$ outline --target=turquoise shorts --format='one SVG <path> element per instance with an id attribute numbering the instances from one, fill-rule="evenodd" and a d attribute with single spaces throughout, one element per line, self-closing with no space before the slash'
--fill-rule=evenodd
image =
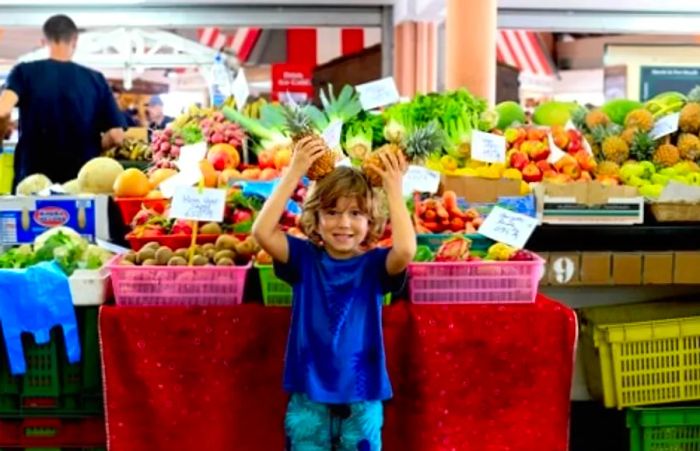
<path id="1" fill-rule="evenodd" d="M 368 401 L 350 404 L 332 405 L 313 402 L 304 394 L 296 394 L 291 395 L 285 419 L 286 451 L 381 451 L 381 430 L 383 423 L 383 405 L 381 401 Z"/>

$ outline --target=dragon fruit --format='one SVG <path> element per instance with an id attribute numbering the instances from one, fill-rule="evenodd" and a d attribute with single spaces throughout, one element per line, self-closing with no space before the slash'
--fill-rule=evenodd
<path id="1" fill-rule="evenodd" d="M 471 240 L 468 239 L 460 235 L 457 235 L 447 240 L 441 245 L 436 254 L 435 259 L 436 262 L 452 262 L 467 261 L 470 255 Z"/>

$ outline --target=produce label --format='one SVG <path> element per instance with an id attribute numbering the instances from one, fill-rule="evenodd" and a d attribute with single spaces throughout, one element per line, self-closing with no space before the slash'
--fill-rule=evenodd
<path id="1" fill-rule="evenodd" d="M 489 133 L 485 133 L 480 131 L 472 131 L 471 151 L 472 159 L 489 163 L 505 163 L 506 159 L 506 142 L 505 137 Z"/>
<path id="2" fill-rule="evenodd" d="M 190 220 L 221 222 L 223 220 L 226 196 L 226 190 L 208 188 L 202 189 L 184 186 L 180 186 L 176 188 L 173 198 L 170 213 L 170 218 L 174 218 Z"/>
<path id="3" fill-rule="evenodd" d="M 677 131 L 679 127 L 680 112 L 671 114 L 660 119 L 656 122 L 650 133 L 651 138 L 655 140 L 665 136 L 673 133 Z"/>
<path id="4" fill-rule="evenodd" d="M 356 91 L 359 93 L 360 101 L 364 110 L 371 110 L 396 103 L 400 100 L 399 93 L 395 81 L 392 76 L 381 79 L 356 86 Z"/>
<path id="5" fill-rule="evenodd" d="M 440 173 L 431 170 L 421 166 L 410 165 L 403 179 L 403 185 L 402 190 L 404 196 L 409 196 L 415 192 L 428 193 L 432 194 L 437 192 L 440 182 Z"/>
<path id="6" fill-rule="evenodd" d="M 504 243 L 519 249 L 523 248 L 534 231 L 538 223 L 537 219 L 496 206 L 486 218 L 479 229 L 479 233 L 496 241 Z"/>
<path id="7" fill-rule="evenodd" d="M 552 134 L 548 132 L 548 143 L 550 151 L 549 156 L 547 160 L 549 163 L 554 164 L 558 162 L 562 158 L 567 154 L 555 144 Z"/>
<path id="8" fill-rule="evenodd" d="M 322 137 L 330 149 L 334 149 L 339 148 L 340 144 L 343 122 L 339 120 L 333 120 L 326 128 L 322 133 Z"/>
<path id="9" fill-rule="evenodd" d="M 232 91 L 235 101 L 237 109 L 241 111 L 245 105 L 250 94 L 250 89 L 243 68 L 240 68 L 233 82 L 232 87 Z"/>
<path id="10" fill-rule="evenodd" d="M 203 141 L 198 143 L 189 145 L 182 146 L 180 150 L 180 154 L 176 163 L 176 164 L 181 172 L 185 172 L 193 169 L 191 168 L 196 167 L 198 172 L 199 162 L 205 158 L 207 151 L 207 143 Z"/>

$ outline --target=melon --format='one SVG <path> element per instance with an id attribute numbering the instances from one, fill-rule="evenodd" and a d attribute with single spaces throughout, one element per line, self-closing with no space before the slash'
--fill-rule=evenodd
<path id="1" fill-rule="evenodd" d="M 51 180 L 47 176 L 43 174 L 32 174 L 23 179 L 16 187 L 16 195 L 30 195 L 35 194 L 45 189 L 49 188 L 52 184 Z"/>
<path id="2" fill-rule="evenodd" d="M 79 188 L 81 193 L 101 194 L 112 194 L 114 184 L 117 178 L 124 170 L 121 164 L 112 158 L 104 157 L 98 157 L 92 159 L 83 165 L 78 174 L 78 180 Z"/>

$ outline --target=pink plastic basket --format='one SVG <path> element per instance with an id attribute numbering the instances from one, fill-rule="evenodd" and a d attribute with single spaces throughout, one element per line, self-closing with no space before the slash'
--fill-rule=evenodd
<path id="1" fill-rule="evenodd" d="M 246 275 L 251 265 L 241 266 L 151 266 L 144 267 L 119 265 L 121 256 L 117 256 L 108 263 L 111 274 L 116 304 L 124 306 L 199 306 L 236 305 L 242 303 Z"/>
<path id="2" fill-rule="evenodd" d="M 414 303 L 430 304 L 443 303 L 531 303 L 535 301 L 540 279 L 544 273 L 544 260 L 538 257 L 531 261 L 508 261 L 504 262 L 488 261 L 456 262 L 437 263 L 433 262 L 421 263 L 412 263 L 409 267 L 409 299 Z"/>

